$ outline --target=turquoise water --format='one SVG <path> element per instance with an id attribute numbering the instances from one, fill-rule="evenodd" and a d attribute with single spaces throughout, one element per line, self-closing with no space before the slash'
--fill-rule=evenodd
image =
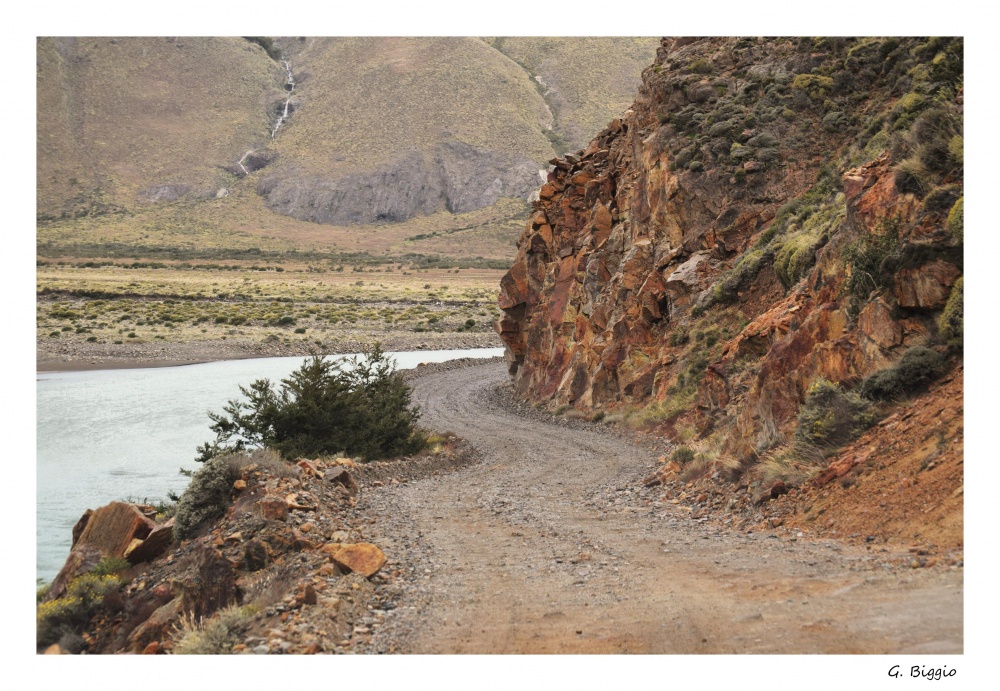
<path id="1" fill-rule="evenodd" d="M 238 387 L 264 377 L 276 382 L 287 376 L 304 361 L 300 356 L 226 361 L 176 367 L 37 374 L 37 423 L 36 576 L 48 582 L 59 571 L 70 549 L 72 527 L 86 509 L 98 507 L 116 499 L 165 500 L 169 491 L 180 493 L 189 481 L 178 473 L 180 468 L 195 469 L 195 447 L 212 438 L 207 411 L 221 411 L 222 405 L 239 395 Z M 414 368 L 420 363 L 440 362 L 467 357 L 487 358 L 502 355 L 502 348 L 487 349 L 424 351 L 391 353 L 400 369 Z"/>

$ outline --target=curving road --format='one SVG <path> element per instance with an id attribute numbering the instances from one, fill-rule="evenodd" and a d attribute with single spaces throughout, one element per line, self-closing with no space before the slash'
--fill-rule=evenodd
<path id="1" fill-rule="evenodd" d="M 957 653 L 963 650 L 962 571 L 943 568 L 912 570 L 889 566 L 885 558 L 832 541 L 797 540 L 786 535 L 738 533 L 700 523 L 658 491 L 641 489 L 639 480 L 656 459 L 652 449 L 635 445 L 599 425 L 554 422 L 538 413 L 520 411 L 504 394 L 507 377 L 504 364 L 493 363 L 425 375 L 412 383 L 426 426 L 464 436 L 481 452 L 481 463 L 449 473 L 367 494 L 380 517 L 377 528 L 398 568 L 408 580 L 385 633 L 398 653 Z"/>

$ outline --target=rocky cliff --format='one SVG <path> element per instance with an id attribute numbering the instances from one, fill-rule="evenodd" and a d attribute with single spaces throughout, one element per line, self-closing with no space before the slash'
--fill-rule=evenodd
<path id="1" fill-rule="evenodd" d="M 849 389 L 894 364 L 913 346 L 932 346 L 940 355 L 960 352 L 962 249 L 962 43 L 960 39 L 664 39 L 631 108 L 580 151 L 554 160 L 518 246 L 517 258 L 501 284 L 499 305 L 506 315 L 499 325 L 518 392 L 530 398 L 587 411 L 624 411 L 646 423 L 692 427 L 687 437 L 711 441 L 703 449 L 715 466 L 741 471 L 792 438 L 811 386 L 822 379 Z"/>

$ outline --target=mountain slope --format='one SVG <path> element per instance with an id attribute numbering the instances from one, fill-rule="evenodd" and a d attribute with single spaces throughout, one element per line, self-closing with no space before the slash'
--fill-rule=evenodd
<path id="1" fill-rule="evenodd" d="M 561 152 L 585 147 L 594 134 L 602 129 L 610 119 L 619 115 L 631 104 L 642 71 L 654 59 L 657 40 L 644 37 L 502 37 L 488 40 L 491 45 L 523 67 L 534 79 L 554 116 L 550 137 Z"/>
<path id="2" fill-rule="evenodd" d="M 281 70 L 260 47 L 239 38 L 193 38 L 40 38 L 37 45 L 38 79 L 37 143 L 38 163 L 38 214 L 41 219 L 134 207 L 145 201 L 172 200 L 182 196 L 209 197 L 232 182 L 223 167 L 234 164 L 248 145 L 267 136 L 270 101 L 281 96 Z"/>
<path id="3" fill-rule="evenodd" d="M 187 227 L 211 245 L 341 247 L 354 226 L 427 218 L 424 231 L 399 233 L 400 238 L 428 238 L 455 230 L 451 217 L 494 206 L 488 215 L 505 228 L 513 198 L 523 203 L 538 186 L 555 142 L 574 140 L 575 122 L 605 122 L 618 113 L 639 80 L 641 46 L 650 56 L 655 39 L 510 39 L 504 52 L 496 49 L 497 38 L 275 38 L 271 54 L 285 59 L 296 84 L 289 95 L 286 65 L 253 42 L 235 38 L 43 38 L 38 41 L 38 216 L 47 245 L 69 253 L 81 251 L 72 219 L 87 215 L 87 236 L 134 247 L 136 252 L 191 251 Z M 468 242 L 446 247 L 414 239 L 390 253 L 430 251 L 462 256 Z M 480 254 L 511 241 L 504 230 L 494 241 L 472 243 Z M 533 71 L 558 88 L 544 96 Z M 307 229 L 297 219 L 330 227 L 329 234 Z M 581 85 L 592 78 L 608 82 L 588 91 Z M 289 117 L 274 131 L 288 99 Z"/>

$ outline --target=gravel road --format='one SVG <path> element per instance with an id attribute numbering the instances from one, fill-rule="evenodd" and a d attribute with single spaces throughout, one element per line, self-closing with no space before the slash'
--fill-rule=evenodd
<path id="1" fill-rule="evenodd" d="M 478 451 L 479 463 L 407 483 L 367 491 L 358 510 L 379 517 L 370 532 L 399 572 L 386 594 L 394 602 L 366 652 L 453 653 L 959 653 L 963 650 L 963 574 L 960 568 L 907 569 L 891 563 L 891 555 L 839 543 L 784 534 L 734 532 L 693 517 L 658 490 L 641 488 L 640 478 L 652 468 L 657 454 L 647 445 L 607 425 L 553 419 L 511 399 L 504 363 L 490 363 L 427 372 L 414 378 L 414 400 L 423 407 L 423 424 L 467 438 Z"/>

